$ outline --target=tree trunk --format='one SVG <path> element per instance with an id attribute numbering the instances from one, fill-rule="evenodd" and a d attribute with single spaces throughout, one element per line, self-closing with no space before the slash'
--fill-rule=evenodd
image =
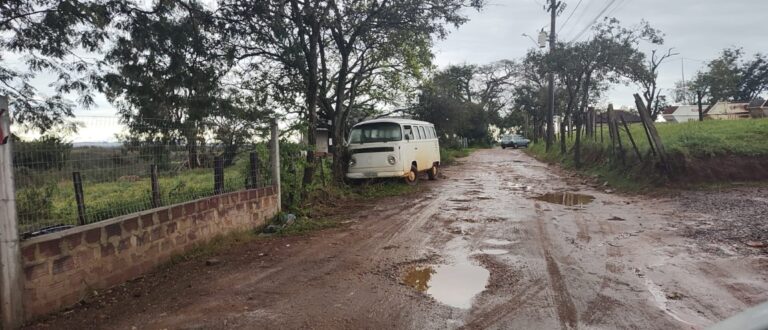
<path id="1" fill-rule="evenodd" d="M 581 112 L 578 112 L 576 116 L 574 116 L 576 129 L 576 135 L 574 147 L 574 162 L 576 167 L 579 168 L 581 167 L 581 150 L 580 152 L 581 142 Z"/>
<path id="2" fill-rule="evenodd" d="M 560 129 L 560 143 L 561 155 L 565 155 L 567 153 L 566 136 L 566 130 L 567 122 L 569 118 L 569 117 L 566 113 L 566 116 L 561 120 Z"/>

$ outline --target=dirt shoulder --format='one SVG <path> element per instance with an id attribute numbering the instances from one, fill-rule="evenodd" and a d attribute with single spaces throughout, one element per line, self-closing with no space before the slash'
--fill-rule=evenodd
<path id="1" fill-rule="evenodd" d="M 219 252 L 218 262 L 208 266 L 203 259 L 182 262 L 85 300 L 81 306 L 30 325 L 29 329 L 132 328 L 314 328 L 497 329 L 520 328 L 618 328 L 681 329 L 702 328 L 768 299 L 768 262 L 762 249 L 741 252 L 718 240 L 701 245 L 702 234 L 690 229 L 720 223 L 716 213 L 724 210 L 716 203 L 730 194 L 734 200 L 761 193 L 750 189 L 690 196 L 693 200 L 620 195 L 539 162 L 517 150 L 480 150 L 444 171 L 445 179 L 421 182 L 423 189 L 409 196 L 390 197 L 344 209 L 344 226 L 315 232 L 306 236 L 259 239 Z M 731 211 L 736 221 L 753 215 Z M 692 207 L 706 201 L 711 209 Z"/>

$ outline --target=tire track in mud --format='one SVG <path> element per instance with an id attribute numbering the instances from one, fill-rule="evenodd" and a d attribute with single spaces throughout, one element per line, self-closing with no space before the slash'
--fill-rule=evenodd
<path id="1" fill-rule="evenodd" d="M 495 324 L 520 310 L 529 301 L 541 293 L 547 286 L 542 279 L 536 279 L 525 286 L 514 294 L 505 302 L 496 306 L 489 310 L 472 317 L 471 321 L 464 325 L 461 329 L 485 329 Z"/>
<path id="2" fill-rule="evenodd" d="M 578 329 L 578 315 L 575 306 L 569 292 L 565 281 L 557 263 L 552 255 L 550 251 L 552 248 L 548 232 L 544 223 L 544 216 L 540 203 L 535 203 L 536 218 L 541 246 L 544 254 L 549 281 L 552 288 L 554 301 L 559 321 L 563 329 Z"/>

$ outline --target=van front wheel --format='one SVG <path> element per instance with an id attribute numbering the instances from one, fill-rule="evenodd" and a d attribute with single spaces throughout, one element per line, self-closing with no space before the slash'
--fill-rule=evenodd
<path id="1" fill-rule="evenodd" d="M 408 185 L 415 186 L 418 182 L 418 172 L 417 168 L 413 165 L 410 172 L 409 171 L 405 177 L 405 180 Z"/>
<path id="2" fill-rule="evenodd" d="M 439 172 L 439 166 L 436 164 L 434 164 L 432 168 L 429 170 L 428 175 L 429 180 L 437 180 Z"/>

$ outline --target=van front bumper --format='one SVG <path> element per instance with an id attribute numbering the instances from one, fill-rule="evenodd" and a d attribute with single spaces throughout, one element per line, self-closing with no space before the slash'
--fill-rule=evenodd
<path id="1" fill-rule="evenodd" d="M 382 178 L 391 177 L 405 177 L 406 173 L 402 171 L 371 171 L 369 172 L 363 171 L 359 172 L 350 172 L 346 174 L 347 178 L 354 179 Z"/>

